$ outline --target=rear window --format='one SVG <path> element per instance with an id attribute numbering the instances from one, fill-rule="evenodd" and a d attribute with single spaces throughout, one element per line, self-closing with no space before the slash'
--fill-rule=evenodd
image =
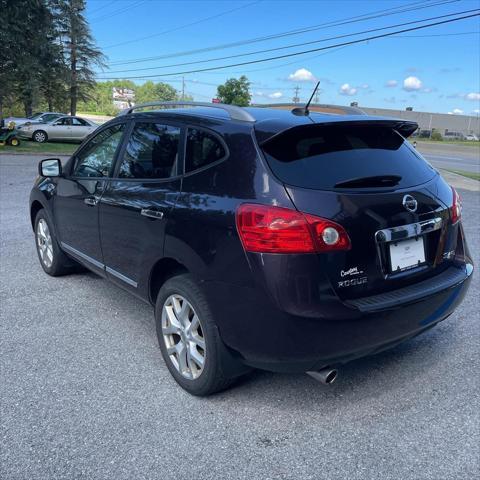
<path id="1" fill-rule="evenodd" d="M 379 185 L 355 182 L 360 179 L 372 178 L 395 178 L 394 184 L 396 188 L 403 188 L 424 183 L 435 175 L 434 169 L 417 153 L 407 143 L 397 132 L 388 127 L 370 126 L 349 126 L 310 126 L 290 129 L 265 142 L 262 147 L 268 162 L 275 175 L 286 184 L 305 188 L 320 189 L 347 188 L 340 186 L 351 180 L 352 185 L 370 187 Z"/>

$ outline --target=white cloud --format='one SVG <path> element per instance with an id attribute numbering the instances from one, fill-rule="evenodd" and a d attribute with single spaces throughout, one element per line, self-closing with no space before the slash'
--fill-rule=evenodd
<path id="1" fill-rule="evenodd" d="M 480 109 L 475 109 L 474 108 L 473 113 L 478 114 L 480 114 Z"/>
<path id="2" fill-rule="evenodd" d="M 447 113 L 451 115 L 454 114 L 459 115 L 464 113 L 463 110 L 456 108 L 454 109 L 452 110 L 454 111 L 450 111 Z"/>
<path id="3" fill-rule="evenodd" d="M 421 89 L 422 88 L 422 84 L 421 80 L 417 77 L 413 76 L 408 76 L 410 77 L 405 78 L 403 82 L 403 89 L 407 91 L 416 91 Z"/>
<path id="4" fill-rule="evenodd" d="M 268 95 L 268 97 L 272 99 L 278 99 L 282 97 L 283 97 L 283 93 L 281 92 L 274 92 Z"/>
<path id="5" fill-rule="evenodd" d="M 315 81 L 316 79 L 314 75 L 308 70 L 304 68 L 302 68 L 297 70 L 292 74 L 288 75 L 288 80 L 294 81 L 301 82 Z"/>
<path id="6" fill-rule="evenodd" d="M 340 87 L 340 91 L 339 92 L 341 95 L 352 96 L 356 94 L 357 92 L 357 88 L 350 86 L 350 84 L 346 83 Z"/>
<path id="7" fill-rule="evenodd" d="M 363 89 L 368 89 L 369 87 L 369 85 L 365 83 L 366 84 L 363 84 L 359 87 Z"/>
<path id="8" fill-rule="evenodd" d="M 480 101 L 480 93 L 477 93 L 473 92 L 465 95 L 465 99 L 467 100 L 476 101 Z"/>
<path id="9" fill-rule="evenodd" d="M 395 87 L 398 85 L 398 81 L 396 80 L 388 80 L 385 85 L 385 86 L 390 88 Z"/>
<path id="10" fill-rule="evenodd" d="M 260 97 L 264 96 L 264 93 L 261 91 L 258 91 L 254 92 L 254 94 L 255 96 Z"/>

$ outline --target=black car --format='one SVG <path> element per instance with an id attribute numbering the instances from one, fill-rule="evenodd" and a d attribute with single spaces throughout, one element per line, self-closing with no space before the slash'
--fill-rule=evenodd
<path id="1" fill-rule="evenodd" d="M 334 381 L 339 364 L 386 349 L 425 331 L 448 317 L 463 300 L 474 270 L 461 222 L 460 197 L 405 139 L 418 128 L 415 122 L 363 115 L 353 108 L 343 115 L 269 109 L 192 103 L 187 109 L 160 103 L 156 111 L 142 111 L 136 106 L 101 127 L 85 141 L 63 167 L 58 159 L 43 160 L 30 199 L 30 212 L 39 258 L 45 272 L 54 276 L 74 271 L 80 264 L 155 306 L 158 339 L 165 362 L 176 381 L 192 394 L 206 395 L 227 387 L 236 378 L 253 368 L 282 372 L 307 372 L 326 383 Z"/>

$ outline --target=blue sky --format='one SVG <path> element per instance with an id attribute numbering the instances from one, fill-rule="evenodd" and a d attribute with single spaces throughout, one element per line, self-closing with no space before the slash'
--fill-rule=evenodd
<path id="1" fill-rule="evenodd" d="M 311 1 L 247 0 L 243 1 L 87 0 L 87 17 L 97 43 L 108 57 L 109 69 L 98 73 L 98 77 L 132 77 L 149 75 L 151 80 L 168 82 L 177 89 L 181 89 L 182 71 L 226 65 L 332 45 L 340 42 L 416 26 L 412 25 L 277 51 L 235 58 L 231 56 L 308 42 L 479 8 L 480 0 L 461 0 L 440 4 L 441 0 L 421 1 L 405 0 L 323 0 Z M 411 105 L 414 110 L 461 114 L 480 114 L 480 16 L 461 21 L 353 45 L 255 64 L 226 68 L 222 70 L 185 74 L 185 90 L 199 101 L 209 101 L 215 96 L 216 86 L 229 78 L 246 74 L 252 84 L 253 101 L 259 103 L 291 102 L 297 84 L 301 101 L 305 101 L 318 78 L 321 82 L 320 102 L 347 105 L 353 101 L 368 107 L 404 108 Z M 312 31 L 254 43 L 204 52 L 126 64 L 127 61 L 164 56 L 267 36 L 320 25 L 324 25 Z M 414 8 L 430 4 L 436 5 L 421 9 L 343 25 L 329 26 L 325 24 L 396 8 Z M 165 67 L 169 65 L 207 60 L 218 57 L 228 57 L 222 60 L 183 66 Z M 147 79 L 133 79 L 139 84 Z M 176 73 L 172 76 L 160 76 L 167 73 Z M 127 72 L 132 69 L 151 69 Z"/>

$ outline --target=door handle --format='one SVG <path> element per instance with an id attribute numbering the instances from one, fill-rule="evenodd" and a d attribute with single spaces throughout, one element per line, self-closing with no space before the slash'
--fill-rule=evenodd
<path id="1" fill-rule="evenodd" d="M 84 199 L 84 203 L 89 206 L 96 206 L 98 203 L 99 199 L 95 197 L 88 197 Z"/>
<path id="2" fill-rule="evenodd" d="M 152 209 L 145 208 L 142 208 L 140 212 L 141 215 L 147 217 L 157 219 L 162 219 L 164 215 L 165 214 L 161 211 Z"/>

